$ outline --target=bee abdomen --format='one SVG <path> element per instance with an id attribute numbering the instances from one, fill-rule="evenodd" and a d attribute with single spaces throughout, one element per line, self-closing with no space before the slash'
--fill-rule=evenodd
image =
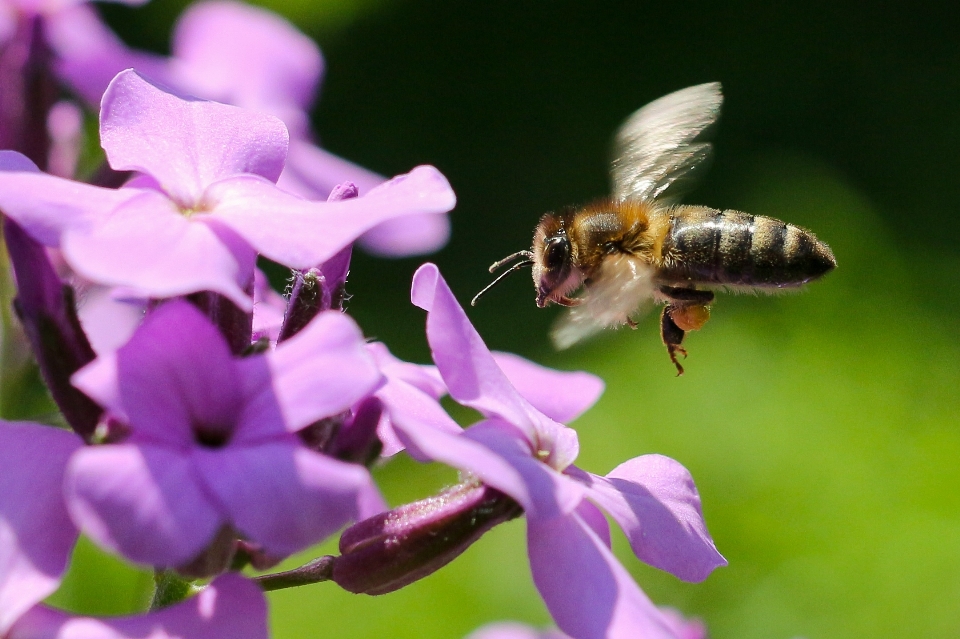
<path id="1" fill-rule="evenodd" d="M 660 274 L 667 279 L 700 283 L 764 288 L 798 286 L 821 276 L 837 266 L 830 248 L 805 229 L 773 218 L 751 215 L 734 210 L 720 211 L 706 208 L 680 207 L 673 216 L 671 229 L 664 243 L 665 266 Z"/>

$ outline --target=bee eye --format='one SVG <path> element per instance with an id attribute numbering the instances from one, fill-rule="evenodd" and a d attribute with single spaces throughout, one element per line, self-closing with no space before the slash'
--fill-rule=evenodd
<path id="1" fill-rule="evenodd" d="M 563 235 L 551 237 L 546 243 L 544 249 L 544 265 L 549 271 L 560 269 L 565 265 L 568 260 L 570 252 L 570 245 L 568 239 Z"/>

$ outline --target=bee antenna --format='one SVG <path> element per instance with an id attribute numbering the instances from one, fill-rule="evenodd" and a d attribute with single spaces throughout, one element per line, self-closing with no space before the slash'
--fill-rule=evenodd
<path id="1" fill-rule="evenodd" d="M 528 250 L 521 250 L 506 257 L 492 264 L 488 269 L 491 274 L 504 265 L 520 257 L 526 258 L 524 260 L 532 262 L 534 255 L 532 251 Z"/>
<path id="2" fill-rule="evenodd" d="M 477 294 L 471 301 L 471 306 L 475 306 L 480 297 L 482 296 L 513 272 L 524 266 L 533 265 L 533 259 L 526 259 L 515 264 L 501 274 L 492 282 Z M 516 254 L 507 259 L 514 258 L 520 254 Z"/>

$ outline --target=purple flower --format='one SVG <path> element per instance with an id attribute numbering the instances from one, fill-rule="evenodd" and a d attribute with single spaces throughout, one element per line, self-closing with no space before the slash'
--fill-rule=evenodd
<path id="1" fill-rule="evenodd" d="M 609 550 L 609 529 L 598 504 L 623 528 L 637 557 L 684 580 L 699 581 L 726 561 L 716 550 L 703 521 L 698 494 L 689 473 L 676 461 L 657 455 L 642 456 L 621 464 L 604 478 L 573 467 L 578 450 L 576 434 L 538 410 L 519 393 L 499 367 L 435 267 L 427 263 L 414 275 L 412 302 L 428 311 L 427 333 L 434 360 L 454 400 L 477 410 L 486 418 L 458 436 L 435 430 L 426 433 L 410 415 L 394 414 L 396 431 L 426 456 L 473 473 L 485 483 L 507 494 L 525 509 L 528 526 L 528 548 L 534 580 L 560 629 L 576 638 L 644 636 L 673 637 L 668 624 Z M 584 406 L 575 385 L 564 389 L 563 401 Z M 529 382 L 535 386 L 539 381 L 531 374 Z"/>
<path id="2" fill-rule="evenodd" d="M 283 168 L 288 138 L 283 123 L 272 117 L 217 103 L 177 97 L 148 82 L 133 71 L 120 73 L 104 95 L 101 116 L 101 141 L 113 169 L 142 173 L 131 185 L 114 191 L 41 174 L 0 172 L 0 207 L 40 243 L 61 249 L 66 261 L 80 276 L 97 283 L 123 287 L 142 297 L 169 297 L 205 290 L 220 293 L 248 310 L 256 252 L 292 268 L 308 268 L 326 261 L 370 228 L 386 220 L 417 213 L 442 213 L 452 208 L 456 199 L 445 178 L 435 168 L 422 166 L 371 191 L 364 197 L 334 202 L 308 202 L 278 189 L 274 183 Z"/>
<path id="3" fill-rule="evenodd" d="M 106 408 L 109 414 L 129 425 L 132 434 L 123 443 L 83 448 L 72 457 L 65 478 L 67 500 L 73 521 L 96 542 L 137 562 L 158 566 L 181 566 L 198 557 L 225 528 L 234 531 L 272 556 L 282 557 L 316 543 L 352 519 L 377 512 L 383 507 L 366 469 L 307 450 L 293 432 L 321 418 L 344 411 L 375 388 L 382 380 L 353 321 L 336 311 L 321 315 L 297 336 L 267 354 L 234 360 L 222 335 L 191 304 L 175 300 L 152 312 L 127 344 L 112 355 L 104 355 L 74 376 L 76 385 Z"/>
<path id="4" fill-rule="evenodd" d="M 568 636 L 555 629 L 547 629 L 539 630 L 523 624 L 514 622 L 497 622 L 478 628 L 465 639 L 568 639 Z M 686 619 L 677 611 L 671 608 L 660 607 L 659 609 L 668 625 L 678 639 L 706 639 L 706 628 L 701 621 L 693 619 Z"/>
<path id="5" fill-rule="evenodd" d="M 84 444 L 79 437 L 70 432 L 36 424 L 0 422 L 0 636 L 7 637 L 7 631 L 26 611 L 57 589 L 79 532 L 70 519 L 63 498 L 64 469 L 70 456 Z"/>
<path id="6" fill-rule="evenodd" d="M 316 96 L 325 65 L 317 45 L 283 18 L 262 8 L 225 0 L 195 3 L 183 13 L 174 30 L 169 61 L 129 49 L 93 16 L 77 16 L 74 23 L 59 25 L 53 40 L 60 59 L 58 68 L 62 76 L 91 104 L 97 104 L 111 77 L 125 68 L 133 67 L 151 77 L 182 92 L 276 116 L 286 124 L 291 134 L 286 166 L 277 183 L 285 190 L 311 200 L 325 200 L 335 185 L 348 181 L 356 184 L 363 196 L 387 179 L 315 146 L 308 111 Z M 449 239 L 449 219 L 427 211 L 397 220 L 388 220 L 365 232 L 360 241 L 365 248 L 380 255 L 397 256 L 435 252 Z"/>
<path id="7" fill-rule="evenodd" d="M 43 606 L 36 606 L 23 615 L 3 638 L 10 639 L 140 639 L 146 637 L 153 639 L 267 639 L 267 609 L 264 595 L 256 585 L 236 574 L 221 575 L 196 595 L 173 606 L 141 615 L 103 618 L 75 616 Z"/>
<path id="8" fill-rule="evenodd" d="M 499 622 L 486 625 L 476 630 L 466 637 L 466 639 L 568 639 L 568 636 L 555 629 L 549 629 L 539 630 L 523 624 L 514 622 Z"/>

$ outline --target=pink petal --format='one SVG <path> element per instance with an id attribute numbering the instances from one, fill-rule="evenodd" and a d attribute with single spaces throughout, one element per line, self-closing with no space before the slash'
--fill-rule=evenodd
<path id="1" fill-rule="evenodd" d="M 79 533 L 68 516 L 63 497 L 64 470 L 70 456 L 83 445 L 80 438 L 70 432 L 51 427 L 25 423 L 0 422 L 0 539 L 0 636 L 6 637 L 6 630 L 29 608 L 56 590 Z"/>
<path id="2" fill-rule="evenodd" d="M 116 352 L 108 352 L 100 355 L 96 359 L 75 373 L 70 380 L 72 384 L 96 402 L 114 417 L 126 423 L 130 423 L 121 398 L 117 368 Z"/>
<path id="3" fill-rule="evenodd" d="M 707 639 L 707 630 L 705 625 L 700 619 L 689 619 L 684 617 L 680 612 L 675 609 L 661 606 L 660 610 L 667 622 L 678 639 Z"/>
<path id="4" fill-rule="evenodd" d="M 238 362 L 247 399 L 236 441 L 258 437 L 268 431 L 266 424 L 279 422 L 292 432 L 299 430 L 319 419 L 340 413 L 373 391 L 382 381 L 382 377 L 367 349 L 360 329 L 349 317 L 337 311 L 327 311 L 319 315 L 294 337 L 284 342 L 263 358 L 247 358 Z"/>
<path id="5" fill-rule="evenodd" d="M 84 4 L 66 8 L 46 17 L 44 25 L 44 36 L 57 56 L 54 64 L 56 72 L 67 84 L 89 104 L 99 106 L 102 95 L 113 78 L 124 69 L 135 68 L 146 76 L 165 82 L 168 75 L 166 59 L 157 55 L 128 48 L 99 17 L 94 9 Z"/>
<path id="6" fill-rule="evenodd" d="M 438 370 L 435 366 L 415 364 L 403 361 L 391 354 L 387 347 L 380 341 L 366 344 L 380 369 L 388 378 L 401 380 L 414 386 L 435 399 L 439 399 L 448 392 Z"/>
<path id="7" fill-rule="evenodd" d="M 493 352 L 493 357 L 497 364 L 520 394 L 538 410 L 557 422 L 567 423 L 577 418 L 598 400 L 604 389 L 604 383 L 599 377 L 585 372 L 553 370 L 539 365 L 515 354 L 503 352 Z"/>
<path id="8" fill-rule="evenodd" d="M 7 156 L 8 169 L 0 171 L 0 209 L 19 224 L 33 238 L 46 246 L 55 247 L 60 245 L 62 235 L 70 229 L 80 232 L 90 229 L 98 222 L 106 218 L 116 209 L 124 204 L 135 202 L 137 206 L 154 205 L 156 194 L 148 195 L 138 189 L 105 189 L 44 174 L 18 163 L 16 156 Z"/>
<path id="9" fill-rule="evenodd" d="M 589 497 L 611 515 L 628 536 L 634 553 L 644 562 L 671 573 L 684 581 L 698 582 L 704 580 L 715 568 L 728 564 L 716 549 L 703 518 L 699 495 L 693 480 L 688 471 L 675 460 L 659 455 L 645 455 L 625 462 L 609 473 L 606 478 L 583 473 L 578 478 L 589 484 Z"/>
<path id="10" fill-rule="evenodd" d="M 221 0 L 195 3 L 180 16 L 174 31 L 172 48 L 179 85 L 197 95 L 283 117 L 281 109 L 306 110 L 313 101 L 323 68 L 323 60 L 316 44 L 280 16 L 264 9 L 236 2 Z"/>
<path id="11" fill-rule="evenodd" d="M 455 196 L 446 179 L 433 167 L 421 166 L 380 186 L 361 197 L 331 202 L 310 202 L 285 193 L 268 182 L 248 177 L 221 181 L 207 190 L 208 206 L 214 216 L 232 228 L 263 255 L 279 263 L 294 268 L 307 269 L 326 261 L 371 228 L 386 221 L 423 213 L 440 214 L 451 210 L 455 204 Z"/>
<path id="12" fill-rule="evenodd" d="M 267 608 L 264 594 L 255 584 L 236 573 L 228 573 L 218 577 L 195 596 L 170 607 L 139 615 L 105 618 L 72 616 L 66 613 L 43 606 L 34 607 L 15 625 L 6 639 L 161 639 L 268 639 Z"/>
<path id="13" fill-rule="evenodd" d="M 224 506 L 233 525 L 247 538 L 261 545 L 272 556 L 285 556 L 304 549 L 324 539 L 350 521 L 356 520 L 360 504 L 369 509 L 369 492 L 373 485 L 369 473 L 361 466 L 340 462 L 299 446 L 292 435 L 285 441 L 252 446 L 231 446 L 217 450 L 197 450 L 194 455 L 207 487 Z"/>
<path id="14" fill-rule="evenodd" d="M 0 171 L 40 172 L 39 168 L 28 158 L 24 155 L 18 152 L 10 150 L 0 150 Z"/>
<path id="15" fill-rule="evenodd" d="M 159 193 L 134 189 L 121 189 L 115 193 L 130 191 L 140 195 L 116 207 L 108 218 L 97 223 L 68 229 L 63 238 L 63 253 L 66 260 L 77 273 L 91 281 L 102 284 L 127 287 L 144 297 L 166 298 L 206 290 L 221 293 L 242 308 L 249 309 L 252 304 L 244 289 L 252 277 L 255 256 L 248 247 L 231 240 L 232 231 L 218 232 L 218 228 L 181 216 L 171 202 Z M 4 176 L 0 173 L 0 191 Z M 0 207 L 4 206 L 1 192 Z"/>
<path id="16" fill-rule="evenodd" d="M 326 200 L 330 192 L 339 184 L 350 182 L 357 186 L 362 197 L 374 188 L 386 182 L 387 178 L 333 154 L 302 139 L 291 139 L 286 166 L 277 184 L 285 190 L 308 200 Z"/>
<path id="17" fill-rule="evenodd" d="M 575 639 L 676 639 L 665 619 L 616 559 L 610 550 L 576 514 L 542 519 L 528 516 L 528 549 L 534 581 L 550 612 L 560 629 Z"/>
<path id="18" fill-rule="evenodd" d="M 553 629 L 540 630 L 515 622 L 497 622 L 478 628 L 464 639 L 568 639 L 567 635 Z"/>
<path id="19" fill-rule="evenodd" d="M 117 354 L 117 369 L 121 399 L 136 437 L 165 442 L 173 446 L 191 447 L 194 443 L 193 426 L 200 424 L 226 435 L 232 434 L 241 409 L 241 379 L 228 345 L 220 333 L 197 308 L 185 301 L 177 300 L 163 305 L 149 315 L 131 339 Z"/>
<path id="20" fill-rule="evenodd" d="M 115 289 L 103 286 L 90 284 L 79 291 L 77 313 L 83 329 L 95 352 L 100 353 L 114 351 L 127 342 L 144 317 L 146 303 L 119 299 L 115 296 Z"/>
<path id="21" fill-rule="evenodd" d="M 389 456 L 407 447 L 410 455 L 419 461 L 427 461 L 434 459 L 425 451 L 420 449 L 418 442 L 422 437 L 427 436 L 434 430 L 457 436 L 461 434 L 462 430 L 440 405 L 436 398 L 400 378 L 388 376 L 386 384 L 377 390 L 376 395 L 381 401 L 389 418 L 387 423 L 381 422 L 378 432 L 384 444 L 382 455 Z"/>
<path id="22" fill-rule="evenodd" d="M 266 337 L 273 343 L 275 343 L 282 325 L 286 308 L 286 299 L 272 288 L 266 275 L 259 268 L 255 272 L 253 299 L 254 303 L 253 318 L 253 341 L 262 336 Z"/>
<path id="23" fill-rule="evenodd" d="M 132 561 L 159 567 L 180 566 L 198 555 L 213 538 L 225 520 L 194 477 L 193 465 L 187 457 L 159 447 L 119 444 L 84 448 L 74 455 L 67 469 L 65 488 L 69 510 L 73 520 L 83 532 L 105 549 L 121 554 Z"/>
<path id="24" fill-rule="evenodd" d="M 274 183 L 282 171 L 287 150 L 288 134 L 282 122 L 272 116 L 218 103 L 179 97 L 163 90 L 131 69 L 118 74 L 104 93 L 100 118 L 101 142 L 112 168 L 147 173 L 159 181 L 166 193 L 184 209 L 195 209 L 200 202 L 205 188 L 216 180 L 247 173 L 257 174 Z"/>
<path id="25" fill-rule="evenodd" d="M 277 186 L 306 199 L 323 200 L 336 185 L 346 182 L 353 182 L 363 195 L 388 179 L 303 140 L 292 140 L 286 166 Z M 443 247 L 448 241 L 450 234 L 450 222 L 448 216 L 431 214 L 414 214 L 401 219 L 384 222 L 363 234 L 359 240 L 360 246 L 370 253 L 387 257 L 399 257 L 432 253 Z"/>
<path id="26" fill-rule="evenodd" d="M 541 459 L 513 426 L 492 418 L 474 425 L 465 431 L 464 436 L 472 441 L 479 443 L 511 467 L 522 477 L 524 491 L 516 495 L 501 488 L 520 502 L 530 516 L 547 517 L 574 511 L 582 503 L 585 492 L 582 484 L 555 470 Z M 489 485 L 497 487 L 493 482 L 499 478 L 486 474 L 476 473 Z M 527 501 L 519 501 L 522 496 Z"/>
<path id="27" fill-rule="evenodd" d="M 544 417 L 522 398 L 498 366 L 482 339 L 473 326 L 435 265 L 428 263 L 420 267 L 414 275 L 411 298 L 413 304 L 427 311 L 427 334 L 433 358 L 453 398 L 462 404 L 473 408 L 488 416 L 496 416 L 524 431 L 533 439 L 537 422 Z"/>

